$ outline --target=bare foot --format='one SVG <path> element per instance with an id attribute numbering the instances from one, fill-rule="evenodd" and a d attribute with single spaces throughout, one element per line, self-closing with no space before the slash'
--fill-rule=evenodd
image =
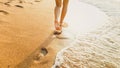
<path id="1" fill-rule="evenodd" d="M 62 22 L 64 23 L 60 24 L 62 27 L 68 27 L 68 24 L 66 22 Z"/>
<path id="2" fill-rule="evenodd" d="M 54 24 L 56 30 L 61 30 L 62 28 L 60 26 L 58 21 L 55 21 Z"/>
<path id="3" fill-rule="evenodd" d="M 54 34 L 57 35 L 61 34 L 62 32 L 62 28 L 59 23 L 60 22 L 56 21 L 54 23 L 55 29 Z"/>
<path id="4" fill-rule="evenodd" d="M 60 35 L 62 32 L 62 30 L 55 30 L 54 33 L 54 35 Z"/>
<path id="5" fill-rule="evenodd" d="M 65 22 L 63 22 L 62 25 L 62 27 L 68 27 L 68 24 Z"/>

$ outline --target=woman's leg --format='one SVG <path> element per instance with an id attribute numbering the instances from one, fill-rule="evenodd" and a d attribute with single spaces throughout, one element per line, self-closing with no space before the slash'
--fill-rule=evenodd
<path id="1" fill-rule="evenodd" d="M 61 27 L 62 26 L 64 18 L 65 18 L 68 6 L 68 4 L 69 0 L 63 0 L 63 6 L 61 15 L 60 22 Z"/>
<path id="2" fill-rule="evenodd" d="M 62 4 L 62 0 L 55 0 L 56 4 L 54 12 L 56 22 L 57 21 L 58 21 L 60 14 L 60 9 Z"/>
<path id="3" fill-rule="evenodd" d="M 54 11 L 55 21 L 54 20 L 55 29 L 56 29 L 54 33 L 55 34 L 61 34 L 62 33 L 62 29 L 59 24 L 61 24 L 59 22 L 60 12 L 62 1 L 63 0 L 55 0 L 56 4 Z"/>
<path id="4" fill-rule="evenodd" d="M 59 22 L 60 13 L 60 9 L 62 4 L 62 0 L 55 0 L 56 4 L 54 11 L 55 21 L 54 20 L 55 24 L 54 22 L 56 30 L 60 30 L 59 24 L 58 20 Z"/>

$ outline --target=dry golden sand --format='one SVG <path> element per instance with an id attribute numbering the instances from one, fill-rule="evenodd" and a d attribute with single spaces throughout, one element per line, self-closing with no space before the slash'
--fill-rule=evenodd
<path id="1" fill-rule="evenodd" d="M 0 68 L 15 68 L 13 67 L 20 68 L 50 68 L 53 64 L 55 56 L 57 52 L 58 51 L 65 46 L 60 46 L 59 48 L 53 47 L 57 45 L 51 45 L 47 46 L 51 41 L 52 43 L 52 39 L 56 39 L 57 40 L 56 38 L 52 37 L 53 21 L 53 15 L 54 1 L 52 0 L 42 0 L 39 2 L 34 2 L 34 0 L 30 2 L 26 1 L 25 3 L 18 3 L 18 1 L 16 0 L 15 1 L 13 0 L 12 3 L 7 3 L 7 6 L 5 2 L 9 1 L 7 0 L 0 0 Z M 34 64 L 34 55 L 36 55 L 36 51 L 37 52 L 43 47 L 46 47 L 44 48 L 48 49 L 48 54 L 40 60 L 40 62 L 36 64 L 35 62 Z M 46 46 L 44 46 L 45 44 Z M 47 40 L 48 39 L 50 40 Z"/>

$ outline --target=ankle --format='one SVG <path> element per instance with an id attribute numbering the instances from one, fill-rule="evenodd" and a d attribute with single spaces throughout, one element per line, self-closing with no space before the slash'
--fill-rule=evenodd
<path id="1" fill-rule="evenodd" d="M 59 21 L 55 20 L 54 23 L 55 21 L 55 23 Z"/>

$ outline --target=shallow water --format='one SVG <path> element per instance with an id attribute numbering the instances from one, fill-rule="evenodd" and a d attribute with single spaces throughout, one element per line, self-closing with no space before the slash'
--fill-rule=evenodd
<path id="1" fill-rule="evenodd" d="M 104 11 L 110 15 L 110 17 L 109 22 L 101 26 L 102 27 L 91 32 L 84 34 L 79 34 L 76 39 L 71 45 L 72 46 L 67 47 L 63 49 L 58 53 L 56 57 L 55 64 L 54 63 L 53 68 L 58 68 L 56 67 L 61 68 L 119 68 L 120 66 L 120 25 L 119 20 L 120 22 L 119 18 L 120 20 L 119 16 L 116 16 L 116 12 L 114 12 L 114 16 L 112 12 L 112 15 L 110 9 L 106 9 L 107 11 Z M 90 1 L 88 0 L 84 0 L 88 3 L 91 3 L 95 5 L 95 2 L 97 5 L 95 6 L 99 7 L 100 5 L 100 3 L 99 1 L 93 1 L 95 0 Z M 107 5 L 106 8 L 108 7 Z M 99 2 L 99 4 L 97 3 Z M 110 3 L 109 1 L 108 3 Z M 103 7 L 100 7 L 102 8 L 103 8 Z M 103 9 L 105 10 L 105 8 Z M 104 5 L 101 5 L 102 6 Z"/>
<path id="2" fill-rule="evenodd" d="M 112 22 L 114 23 L 110 23 L 110 25 L 104 26 L 100 29 L 96 31 L 92 32 L 88 34 L 83 35 L 79 35 L 75 42 L 72 44 L 71 45 L 71 46 L 66 48 L 59 52 L 56 58 L 56 61 L 55 66 L 63 67 L 68 68 L 119 68 L 120 66 L 120 39 L 119 41 L 120 37 L 120 23 L 116 23 Z"/>

